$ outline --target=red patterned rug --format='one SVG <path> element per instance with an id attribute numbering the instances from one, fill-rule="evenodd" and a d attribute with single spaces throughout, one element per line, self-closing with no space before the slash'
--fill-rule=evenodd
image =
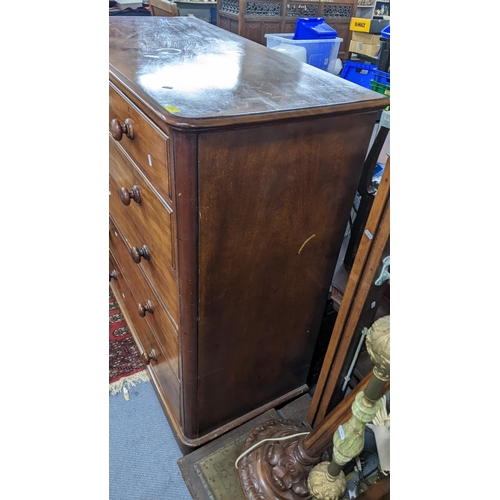
<path id="1" fill-rule="evenodd" d="M 150 381 L 149 376 L 145 366 L 141 359 L 140 354 L 134 341 L 131 333 L 120 310 L 117 302 L 111 290 L 109 290 L 109 390 L 111 394 L 118 394 L 126 387 L 135 386 L 137 383 Z"/>

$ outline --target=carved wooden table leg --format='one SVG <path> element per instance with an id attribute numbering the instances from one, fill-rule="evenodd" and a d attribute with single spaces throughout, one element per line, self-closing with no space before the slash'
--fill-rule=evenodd
<path id="1" fill-rule="evenodd" d="M 317 445 L 324 442 L 325 433 L 333 434 L 328 417 L 313 431 L 306 437 L 307 429 L 294 425 L 289 421 L 278 419 L 266 422 L 253 430 L 244 442 L 242 449 L 243 454 L 259 443 L 264 442 L 240 458 L 238 465 L 240 484 L 246 497 L 251 500 L 297 500 L 309 498 L 312 493 L 318 500 L 337 500 L 345 493 L 346 485 L 342 467 L 364 449 L 364 429 L 367 423 L 371 421 L 379 410 L 379 400 L 389 379 L 390 360 L 389 355 L 390 344 L 389 315 L 376 321 L 367 334 L 366 343 L 369 354 L 375 365 L 372 376 L 365 390 L 358 393 L 352 406 L 352 417 L 334 433 L 334 455 L 331 463 L 324 462 L 314 467 L 319 461 L 324 448 Z"/>

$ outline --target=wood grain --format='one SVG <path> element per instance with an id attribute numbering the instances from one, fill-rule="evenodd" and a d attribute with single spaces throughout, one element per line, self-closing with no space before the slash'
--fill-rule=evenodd
<path id="1" fill-rule="evenodd" d="M 168 152 L 168 144 L 169 138 L 162 133 L 137 107 L 125 100 L 123 94 L 111 84 L 109 90 L 109 117 L 110 123 L 115 119 L 122 123 L 129 118 L 134 121 L 134 138 L 130 139 L 124 134 L 119 142 L 124 149 L 135 161 L 143 173 L 153 184 L 163 198 L 171 203 L 172 195 L 170 173 L 171 167 Z"/>
<path id="2" fill-rule="evenodd" d="M 200 269 L 198 350 L 200 429 L 209 429 L 218 422 L 224 422 L 306 382 L 309 366 L 352 201 L 359 178 L 365 151 L 360 145 L 368 142 L 374 122 L 368 122 L 366 115 L 324 119 L 277 127 L 261 127 L 250 132 L 242 130 L 201 135 L 199 141 L 199 181 Z"/>
<path id="3" fill-rule="evenodd" d="M 175 133 L 173 137 L 173 153 L 175 169 L 175 210 L 178 239 L 178 257 L 180 305 L 180 326 L 179 330 L 182 361 L 181 359 L 182 400 L 182 426 L 184 435 L 182 439 L 196 440 L 200 435 L 198 431 L 198 255 L 199 242 L 198 237 L 198 220 L 197 135 L 188 133 L 180 134 Z"/>
<path id="4" fill-rule="evenodd" d="M 390 100 L 382 95 L 303 63 L 198 19 L 190 17 L 116 17 L 109 18 L 109 39 L 110 77 L 119 89 L 155 114 L 158 119 L 170 126 L 185 129 L 216 127 L 323 114 L 341 114 L 369 110 L 382 109 L 390 104 Z"/>

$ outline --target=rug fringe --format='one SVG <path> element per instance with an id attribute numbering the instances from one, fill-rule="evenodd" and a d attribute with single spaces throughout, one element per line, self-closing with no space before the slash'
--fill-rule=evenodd
<path id="1" fill-rule="evenodd" d="M 109 385 L 109 391 L 111 395 L 115 395 L 120 393 L 125 385 L 128 389 L 130 386 L 134 386 L 138 383 L 149 382 L 150 378 L 146 369 L 145 369 L 130 376 L 124 377 L 110 384 Z"/>

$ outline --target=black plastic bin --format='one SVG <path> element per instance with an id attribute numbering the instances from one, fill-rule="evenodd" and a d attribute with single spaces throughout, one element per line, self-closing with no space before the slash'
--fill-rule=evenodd
<path id="1" fill-rule="evenodd" d="M 385 38 L 380 37 L 380 49 L 379 56 L 378 69 L 385 72 L 389 72 L 390 64 L 390 40 Z"/>

